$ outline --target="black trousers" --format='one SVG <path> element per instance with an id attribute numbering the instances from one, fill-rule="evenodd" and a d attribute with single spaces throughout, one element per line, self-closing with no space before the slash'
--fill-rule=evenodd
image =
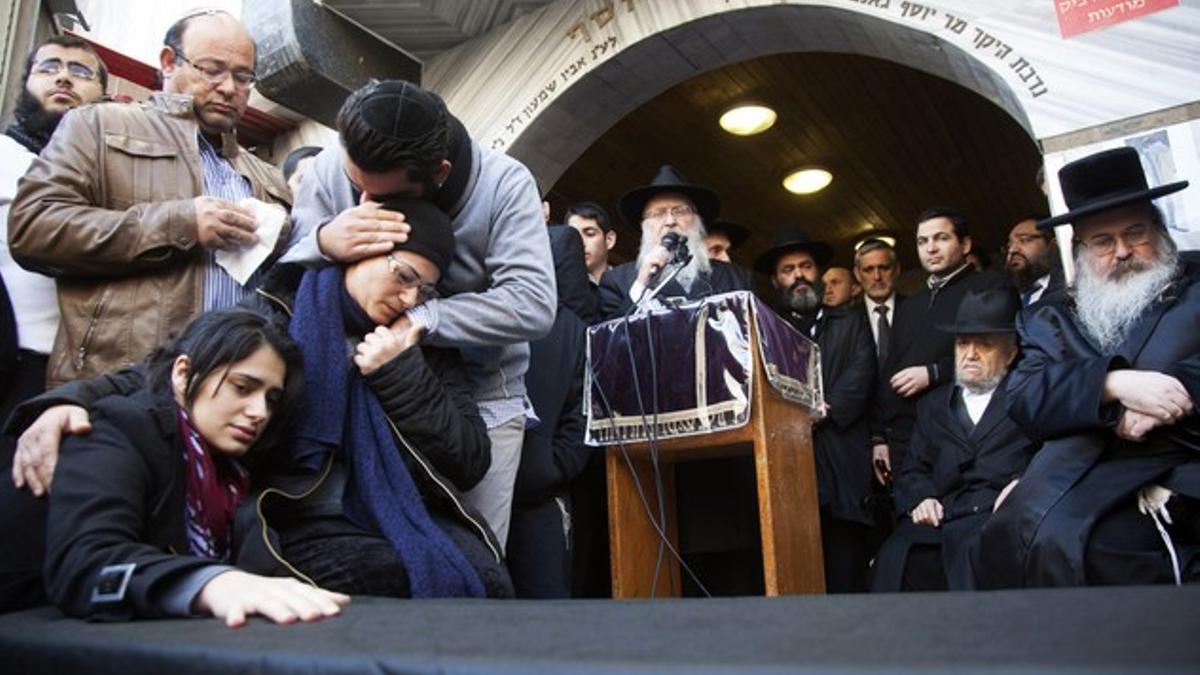
<path id="1" fill-rule="evenodd" d="M 514 503 L 513 507 L 507 544 L 507 563 L 517 598 L 534 599 L 570 598 L 570 558 L 564 526 L 568 517 L 554 498 L 535 503 Z"/>
<path id="2" fill-rule="evenodd" d="M 44 556 L 47 501 L 45 497 L 35 498 L 27 488 L 18 490 L 12 481 L 12 467 L 16 444 L 16 438 L 4 436 L 0 439 L 0 612 L 25 608 L 46 602 L 41 577 L 41 570 Z M 43 392 L 48 357 L 23 350 L 18 353 L 9 388 L 0 394 L 0 421 L 6 422 L 14 409 L 21 403 Z"/>

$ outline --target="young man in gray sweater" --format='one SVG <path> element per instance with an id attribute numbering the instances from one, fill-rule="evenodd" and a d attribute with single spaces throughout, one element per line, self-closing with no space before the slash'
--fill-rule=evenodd
<path id="1" fill-rule="evenodd" d="M 438 96 L 406 81 L 372 82 L 349 96 L 336 121 L 342 148 L 318 155 L 293 207 L 293 240 L 285 260 L 319 265 L 322 261 L 350 262 L 386 251 L 406 239 L 409 227 L 400 214 L 382 209 L 380 203 L 401 196 L 431 200 L 451 217 L 456 240 L 455 256 L 438 287 L 441 296 L 402 316 L 391 328 L 402 331 L 414 324 L 425 327 L 423 342 L 457 348 L 463 353 L 480 411 L 488 426 L 492 449 L 492 465 L 482 482 L 465 496 L 486 518 L 503 546 L 506 541 L 515 481 L 526 418 L 533 419 L 525 395 L 524 376 L 529 364 L 528 342 L 546 335 L 553 322 L 557 303 L 553 263 L 536 184 L 527 168 L 507 155 L 484 149 L 474 142 Z"/>

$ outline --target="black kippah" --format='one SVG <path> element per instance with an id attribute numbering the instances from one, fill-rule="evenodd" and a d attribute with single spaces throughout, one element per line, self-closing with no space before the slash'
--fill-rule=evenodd
<path id="1" fill-rule="evenodd" d="M 454 234 L 449 217 L 431 202 L 418 199 L 392 199 L 383 204 L 384 208 L 402 213 L 410 227 L 407 242 L 395 245 L 395 250 L 407 250 L 429 259 L 443 274 L 453 259 L 455 243 Z"/>
<path id="2" fill-rule="evenodd" d="M 447 115 L 445 105 L 438 96 L 409 82 L 398 80 L 389 80 L 371 84 L 360 102 L 361 118 L 371 129 L 384 136 L 403 141 L 412 141 L 421 139 L 438 130 Z"/>

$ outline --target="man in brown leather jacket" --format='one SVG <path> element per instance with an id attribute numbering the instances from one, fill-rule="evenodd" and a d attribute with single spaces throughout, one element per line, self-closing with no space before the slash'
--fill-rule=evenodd
<path id="1" fill-rule="evenodd" d="M 160 56 L 164 90 L 140 105 L 104 104 L 76 109 L 64 117 L 55 135 L 21 183 L 11 209 L 10 240 L 14 258 L 25 267 L 56 277 L 62 318 L 46 377 L 52 385 L 134 364 L 202 311 L 235 304 L 255 282 L 254 275 L 242 286 L 215 263 L 214 251 L 256 244 L 254 214 L 235 203 L 248 197 L 289 206 L 291 194 L 278 170 L 237 147 L 234 134 L 254 83 L 255 45 L 237 19 L 224 12 L 206 11 L 185 16 L 168 30 Z"/>

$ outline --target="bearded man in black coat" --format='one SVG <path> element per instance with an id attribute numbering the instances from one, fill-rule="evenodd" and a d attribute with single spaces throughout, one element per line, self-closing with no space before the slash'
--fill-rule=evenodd
<path id="1" fill-rule="evenodd" d="M 898 513 L 907 514 L 884 543 L 875 561 L 872 591 L 897 591 L 966 590 L 975 587 L 971 558 L 977 547 L 979 529 L 992 512 L 994 503 L 1003 490 L 1019 477 L 1038 447 L 1008 416 L 1006 408 L 1005 379 L 1018 354 L 1014 319 L 1021 306 L 1013 291 L 990 290 L 966 295 L 960 306 L 955 323 L 939 327 L 955 337 L 956 383 L 942 385 L 923 397 L 918 406 L 917 423 L 912 441 L 910 459 L 894 480 L 894 502 Z"/>
<path id="2" fill-rule="evenodd" d="M 865 591 L 869 557 L 868 542 L 873 518 L 866 505 L 871 478 L 868 413 L 876 380 L 875 345 L 864 311 L 853 305 L 831 308 L 822 306 L 824 291 L 820 275 L 832 257 L 832 248 L 824 242 L 811 241 L 801 229 L 789 228 L 777 232 L 773 246 L 756 259 L 756 270 L 769 276 L 778 294 L 778 313 L 801 333 L 817 342 L 820 348 L 823 392 L 827 408 L 825 416 L 813 425 L 813 442 L 818 488 L 827 591 L 832 592 Z"/>
<path id="3" fill-rule="evenodd" d="M 730 263 L 709 259 L 704 244 L 706 223 L 715 223 L 720 205 L 718 195 L 708 188 L 692 184 L 673 166 L 663 165 L 650 184 L 632 190 L 620 198 L 620 210 L 627 223 L 643 232 L 637 260 L 612 268 L 601 279 L 599 292 L 602 316 L 606 318 L 620 317 L 658 286 L 674 253 L 662 245 L 664 234 L 673 233 L 683 240 L 679 245 L 686 248 L 691 258 L 675 277 L 664 285 L 655 301 L 673 299 L 691 301 L 726 292 L 752 289 L 741 270 Z"/>
<path id="4" fill-rule="evenodd" d="M 1070 301 L 1059 304 L 1042 303 L 1024 313 L 1018 323 L 1023 357 L 1009 384 L 1009 413 L 1028 433 L 1048 440 L 981 535 L 980 584 L 989 587 L 1190 582 L 1200 578 L 1200 421 L 1195 405 L 1200 389 L 1200 265 L 1181 257 L 1168 233 L 1163 216 L 1150 200 L 1187 187 L 1186 181 L 1149 189 L 1136 149 L 1119 147 L 1069 163 L 1058 173 L 1069 213 L 1040 222 L 1042 229 L 1069 221 L 1074 226 L 1077 279 Z"/>

